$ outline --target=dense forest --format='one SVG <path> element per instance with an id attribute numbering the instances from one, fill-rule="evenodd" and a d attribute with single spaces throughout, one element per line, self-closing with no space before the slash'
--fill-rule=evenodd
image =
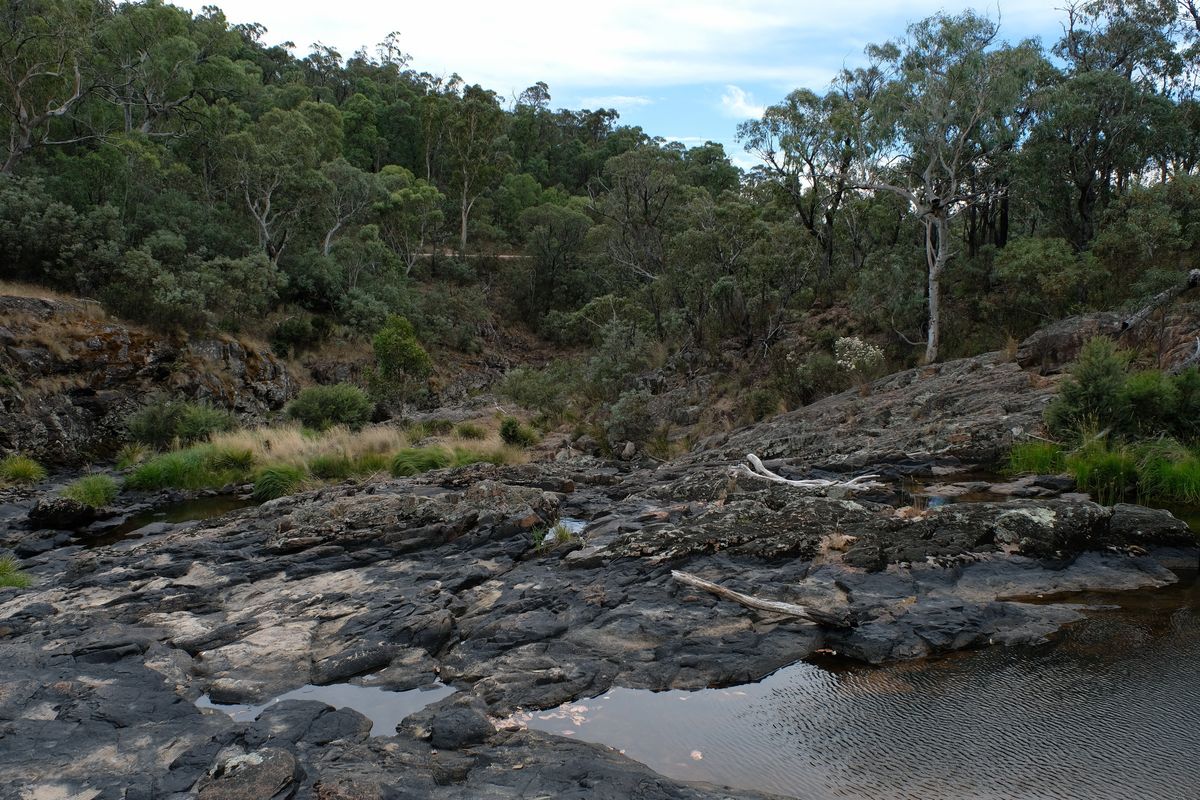
<path id="1" fill-rule="evenodd" d="M 843 70 L 828 87 L 798 89 L 738 129 L 739 139 L 763 164 L 743 174 L 717 143 L 688 148 L 621 124 L 613 109 L 553 109 L 550 87 L 540 81 L 513 98 L 414 66 L 396 32 L 348 57 L 321 44 L 299 58 L 290 43 L 272 45 L 262 24 L 233 24 L 211 5 L 197 14 L 157 1 L 118 4 L 88 0 L 3 0 L 0 11 L 0 248 L 0 276 L 97 298 L 115 313 L 162 328 L 218 328 L 261 336 L 286 353 L 315 348 L 330 338 L 368 343 L 393 317 L 404 316 L 428 348 L 471 351 L 504 326 L 523 326 L 553 342 L 629 352 L 631 343 L 710 355 L 733 348 L 785 375 L 787 402 L 802 402 L 832 358 L 834 338 L 854 334 L 878 346 L 895 365 L 991 350 L 1069 312 L 1129 303 L 1178 279 L 1200 253 L 1200 8 L 1191 0 L 1094 0 L 1069 6 L 1058 42 L 1006 41 L 996 22 L 969 12 L 919 20 L 896 40 L 868 47 L 860 65 Z M 800 337 L 812 345 L 799 360 L 789 344 Z"/>

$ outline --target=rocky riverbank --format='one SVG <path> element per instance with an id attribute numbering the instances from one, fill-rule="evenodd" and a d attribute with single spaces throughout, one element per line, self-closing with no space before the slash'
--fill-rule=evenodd
<path id="1" fill-rule="evenodd" d="M 819 652 L 871 663 L 927 657 L 963 648 L 1043 641 L 1086 612 L 1076 605 L 1021 600 L 1070 590 L 1159 588 L 1175 580 L 1171 567 L 1196 566 L 1196 538 L 1168 512 L 1127 505 L 1102 507 L 1070 493 L 1070 482 L 1045 479 L 998 488 L 956 481 L 953 473 L 1035 425 L 1051 383 L 991 355 L 884 378 L 869 394 L 847 393 L 744 431 L 670 464 L 612 463 L 581 456 L 519 466 L 477 465 L 410 478 L 348 482 L 180 527 L 165 525 L 135 539 L 87 548 L 51 532 L 30 530 L 17 510 L 8 517 L 6 543 L 52 542 L 22 551 L 34 588 L 0 593 L 0 797 L 165 798 L 757 797 L 752 793 L 674 782 L 606 748 L 520 728 L 511 721 L 519 710 L 549 708 L 617 686 L 658 690 L 744 683 Z M 254 720 L 237 721 L 211 704 L 262 705 L 301 686 L 348 684 L 401 692 L 437 683 L 455 690 L 403 719 L 394 735 L 372 736 L 372 719 L 359 711 L 294 698 L 270 705 Z M 791 478 L 832 470 L 880 473 L 888 487 L 857 494 L 813 494 L 730 471 L 751 449 L 769 458 L 766 466 Z M 826 624 L 755 610 L 675 581 L 672 570 L 683 570 L 738 592 L 810 607 Z M 902 509 L 901 476 L 935 477 L 967 494 L 995 488 L 988 501 Z"/>
<path id="2" fill-rule="evenodd" d="M 282 406 L 298 390 L 292 377 L 273 354 L 229 337 L 191 338 L 182 335 L 167 337 L 143 327 L 111 319 L 93 302 L 0 295 L 0 452 L 20 451 L 49 463 L 79 466 L 110 455 L 123 438 L 124 419 L 154 394 L 198 400 L 231 410 L 246 420 L 259 419 Z"/>

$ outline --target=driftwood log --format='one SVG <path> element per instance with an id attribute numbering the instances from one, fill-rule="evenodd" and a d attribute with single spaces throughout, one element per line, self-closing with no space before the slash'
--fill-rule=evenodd
<path id="1" fill-rule="evenodd" d="M 877 475 L 862 475 L 846 481 L 823 479 L 815 479 L 797 480 L 787 479 L 768 469 L 756 455 L 751 453 L 745 456 L 754 470 L 743 464 L 737 466 L 732 471 L 735 476 L 765 480 L 790 486 L 794 488 L 809 490 L 834 489 L 849 490 L 866 490 L 882 488 L 886 485 L 876 481 Z"/>
<path id="2" fill-rule="evenodd" d="M 686 585 L 703 590 L 753 609 L 802 619 L 824 626 L 838 628 L 848 628 L 854 626 L 849 612 L 834 613 L 786 602 L 762 599 L 735 591 L 685 572 L 673 570 L 671 574 L 675 580 Z"/>

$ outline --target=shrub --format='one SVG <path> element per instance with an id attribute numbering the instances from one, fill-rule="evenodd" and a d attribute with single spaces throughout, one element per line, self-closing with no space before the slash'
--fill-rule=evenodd
<path id="1" fill-rule="evenodd" d="M 445 467 L 451 463 L 451 457 L 442 449 L 434 447 L 427 448 L 407 448 L 396 453 L 391 462 L 391 472 L 394 477 L 410 477 L 431 470 Z"/>
<path id="2" fill-rule="evenodd" d="M 650 368 L 653 362 L 653 346 L 649 337 L 635 325 L 614 320 L 604 326 L 600 342 L 587 362 L 584 375 L 588 390 L 596 399 L 605 400 L 615 398 L 643 372 Z"/>
<path id="3" fill-rule="evenodd" d="M 624 392 L 611 408 L 609 417 L 605 426 L 606 439 L 613 444 L 630 440 L 636 444 L 644 444 L 654 432 L 655 421 L 650 412 L 651 394 L 645 390 Z"/>
<path id="4" fill-rule="evenodd" d="M 539 437 L 532 429 L 524 425 L 517 419 L 513 417 L 506 417 L 501 421 L 500 432 L 501 439 L 507 444 L 519 447 L 528 447 L 537 443 Z"/>
<path id="5" fill-rule="evenodd" d="M 432 360 L 417 338 L 412 324 L 403 317 L 392 315 L 374 337 L 372 342 L 376 363 L 374 382 L 377 389 L 384 395 L 399 394 L 406 397 L 412 395 L 422 381 L 430 376 L 433 370 Z"/>
<path id="6" fill-rule="evenodd" d="M 1093 421 L 1101 427 L 1118 431 L 1129 421 L 1129 396 L 1125 393 L 1126 371 L 1130 356 L 1127 352 L 1119 350 L 1111 340 L 1100 336 L 1089 341 L 1082 349 L 1078 361 L 1071 367 L 1069 377 L 1063 381 L 1058 396 L 1046 409 L 1045 418 L 1048 428 L 1057 435 L 1071 435 L 1081 426 Z"/>
<path id="7" fill-rule="evenodd" d="M 1172 377 L 1158 370 L 1146 370 L 1130 375 L 1125 381 L 1121 403 L 1127 409 L 1128 423 L 1121 427 L 1147 434 L 1154 434 L 1169 431 L 1174 425 L 1180 398 L 1180 391 Z"/>
<path id="8" fill-rule="evenodd" d="M 322 454 L 315 456 L 308 461 L 308 470 L 314 477 L 324 480 L 344 480 L 356 472 L 354 463 L 343 454 Z"/>
<path id="9" fill-rule="evenodd" d="M 834 356 L 827 352 L 816 352 L 805 357 L 797 351 L 773 350 L 771 367 L 773 384 L 790 406 L 798 406 L 810 403 L 824 396 L 846 388 L 846 373 L 839 369 Z"/>
<path id="10" fill-rule="evenodd" d="M 126 427 L 130 435 L 135 441 L 161 450 L 166 449 L 177 441 L 184 446 L 207 439 L 213 433 L 232 430 L 235 424 L 233 416 L 228 412 L 202 404 L 185 401 L 159 401 L 151 403 L 130 415 L 126 420 Z"/>
<path id="11" fill-rule="evenodd" d="M 745 416 L 752 422 L 756 422 L 773 415 L 779 411 L 780 401 L 779 394 L 773 390 L 760 388 L 752 391 L 747 395 L 745 406 Z"/>
<path id="12" fill-rule="evenodd" d="M 1065 457 L 1061 446 L 1054 442 L 1030 441 L 1014 445 L 1009 457 L 1008 471 L 1013 474 L 1060 474 L 1066 467 Z"/>
<path id="13" fill-rule="evenodd" d="M 291 418 L 310 428 L 321 430 L 340 424 L 355 429 L 361 428 L 370 418 L 373 411 L 373 404 L 362 390 L 352 385 L 343 383 L 335 385 L 307 387 L 287 406 L 286 413 Z"/>
<path id="14" fill-rule="evenodd" d="M 33 583 L 30 576 L 19 569 L 19 565 L 15 558 L 9 555 L 0 556 L 0 588 L 27 588 Z"/>
<path id="15" fill-rule="evenodd" d="M 11 454 L 0 461 L 0 482 L 12 484 L 31 484 L 45 479 L 47 472 L 44 467 L 34 460 L 21 454 Z"/>
<path id="16" fill-rule="evenodd" d="M 543 412 L 551 416 L 561 416 L 567 408 L 569 396 L 579 380 L 574 367 L 568 362 L 559 360 L 542 369 L 530 367 L 518 367 L 507 372 L 498 387 L 499 393 L 523 407 Z"/>
<path id="17" fill-rule="evenodd" d="M 454 428 L 454 424 L 449 420 L 442 418 L 435 418 L 426 421 L 424 424 L 430 435 L 443 436 L 450 434 Z"/>
<path id="18" fill-rule="evenodd" d="M 839 367 L 855 375 L 861 380 L 868 380 L 875 375 L 883 364 L 884 356 L 882 349 L 857 337 L 842 337 L 837 339 L 834 345 L 836 362 Z"/>
<path id="19" fill-rule="evenodd" d="M 102 474 L 86 475 L 73 482 L 62 490 L 63 496 L 90 507 L 101 508 L 109 505 L 116 499 L 119 490 L 116 482 L 112 477 Z"/>
<path id="20" fill-rule="evenodd" d="M 326 325 L 323 319 L 306 316 L 294 316 L 283 320 L 277 325 L 270 339 L 273 352 L 282 357 L 311 348 L 319 344 L 325 333 Z"/>
<path id="21" fill-rule="evenodd" d="M 480 425 L 469 422 L 464 422 L 455 427 L 455 433 L 458 437 L 468 440 L 481 440 L 487 438 L 487 432 L 485 428 Z"/>
<path id="22" fill-rule="evenodd" d="M 252 496 L 256 501 L 265 502 L 294 493 L 302 487 L 305 479 L 305 473 L 303 469 L 292 465 L 279 464 L 265 467 L 258 472 L 255 478 Z"/>

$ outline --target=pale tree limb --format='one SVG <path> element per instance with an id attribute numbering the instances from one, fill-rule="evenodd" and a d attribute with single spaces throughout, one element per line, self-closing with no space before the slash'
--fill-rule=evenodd
<path id="1" fill-rule="evenodd" d="M 1159 308 L 1171 302 L 1184 293 L 1200 285 L 1200 269 L 1193 269 L 1188 274 L 1186 279 L 1156 295 L 1143 307 L 1121 322 L 1121 335 L 1138 327 L 1144 322 Z"/>
<path id="2" fill-rule="evenodd" d="M 837 614 L 786 602 L 767 600 L 740 593 L 685 572 L 672 570 L 672 578 L 679 582 L 711 593 L 723 598 L 728 599 L 750 608 L 771 613 L 800 618 L 814 623 L 831 627 L 844 628 L 852 627 L 852 623 L 847 613 Z"/>
<path id="3" fill-rule="evenodd" d="M 779 483 L 795 488 L 812 490 L 821 489 L 865 490 L 885 488 L 885 484 L 875 481 L 876 475 L 863 475 L 844 481 L 825 479 L 817 479 L 797 480 L 787 479 L 768 469 L 756 455 L 751 453 L 746 456 L 754 471 L 744 465 L 739 465 L 732 470 L 737 477 L 747 477 Z"/>
<path id="4" fill-rule="evenodd" d="M 1192 354 L 1170 369 L 1170 374 L 1178 374 L 1191 367 L 1200 364 L 1200 336 L 1196 341 L 1196 347 Z"/>

